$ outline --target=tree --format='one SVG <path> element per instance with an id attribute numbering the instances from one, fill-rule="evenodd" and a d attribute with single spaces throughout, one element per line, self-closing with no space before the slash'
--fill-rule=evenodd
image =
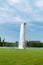
<path id="1" fill-rule="evenodd" d="M 0 38 L 0 43 L 1 41 L 1 36 Z"/>
<path id="2" fill-rule="evenodd" d="M 15 47 L 18 47 L 18 43 L 20 42 L 16 41 L 14 44 Z"/>
<path id="3" fill-rule="evenodd" d="M 27 41 L 27 47 L 43 47 L 43 43 L 39 41 Z"/>
<path id="4" fill-rule="evenodd" d="M 3 46 L 4 48 L 5 39 L 3 39 L 2 43 L 3 41 Z"/>

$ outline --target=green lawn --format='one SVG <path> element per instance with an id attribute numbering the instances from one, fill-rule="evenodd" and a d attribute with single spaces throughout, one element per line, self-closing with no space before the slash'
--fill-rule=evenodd
<path id="1" fill-rule="evenodd" d="M 37 48 L 36 50 L 36 48 L 32 49 L 34 48 L 24 49 L 20 49 L 8 48 L 0 48 L 0 65 L 43 65 L 43 49 L 41 49 Z"/>

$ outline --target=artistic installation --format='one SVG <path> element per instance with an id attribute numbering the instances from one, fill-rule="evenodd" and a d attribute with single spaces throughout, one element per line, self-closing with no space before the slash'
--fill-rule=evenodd
<path id="1" fill-rule="evenodd" d="M 22 23 L 21 25 L 20 32 L 20 36 L 19 45 L 19 49 L 24 49 L 25 47 L 25 29 L 26 23 Z"/>

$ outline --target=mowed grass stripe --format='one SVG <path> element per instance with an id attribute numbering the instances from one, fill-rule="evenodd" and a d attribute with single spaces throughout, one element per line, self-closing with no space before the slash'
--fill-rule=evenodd
<path id="1" fill-rule="evenodd" d="M 37 48 L 38 49 L 34 48 L 24 49 L 20 49 L 8 48 L 0 48 L 0 65 L 43 65 L 43 49 Z"/>

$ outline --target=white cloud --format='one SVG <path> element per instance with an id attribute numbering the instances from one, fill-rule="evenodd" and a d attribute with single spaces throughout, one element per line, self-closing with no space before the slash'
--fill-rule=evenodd
<path id="1" fill-rule="evenodd" d="M 10 0 L 11 2 L 15 4 L 18 3 L 19 3 L 20 0 Z"/>
<path id="2" fill-rule="evenodd" d="M 22 19 L 22 18 L 18 16 L 14 17 L 9 17 L 8 16 L 0 18 L 0 22 L 3 23 L 1 22 L 6 23 L 16 23 L 27 22 L 27 20 L 26 19 Z"/>
<path id="3" fill-rule="evenodd" d="M 33 4 L 33 8 L 31 16 L 31 20 L 37 22 L 43 22 L 43 0 L 36 0 Z"/>
<path id="4" fill-rule="evenodd" d="M 43 16 L 37 15 L 33 15 L 33 17 L 31 19 L 32 21 L 37 22 L 43 22 Z"/>
<path id="5" fill-rule="evenodd" d="M 31 22 L 31 21 L 43 21 L 43 16 L 40 15 L 40 11 L 42 13 L 41 11 L 43 11 L 42 9 L 43 9 L 43 0 L 36 0 L 35 3 L 34 2 L 32 7 L 32 4 L 30 4 L 30 2 L 28 0 L 8 0 L 8 4 L 6 4 L 8 6 L 4 7 L 2 6 L 2 7 L 0 7 L 0 22 L 13 22 L 14 24 L 15 22 L 24 22 L 24 21 L 27 21 L 28 22 L 28 21 Z M 28 17 L 24 17 L 22 16 L 23 14 L 26 16 L 27 15 Z M 28 20 L 30 16 L 30 21 Z M 17 12 L 16 12 L 16 9 L 17 9 Z M 21 13 L 18 13 L 18 11 Z M 13 15 L 13 12 L 15 15 Z M 37 7 L 39 7 L 38 9 Z M 14 9 L 15 6 L 15 9 Z M 34 7 L 33 7 L 34 6 Z M 36 7 L 36 8 L 35 7 Z M 42 8 L 41 7 L 42 7 Z M 25 13 L 25 14 L 24 13 Z M 20 14 L 20 15 L 19 14 Z M 21 14 L 22 14 L 22 15 Z M 27 19 L 28 18 L 28 19 Z"/>
<path id="6" fill-rule="evenodd" d="M 43 0 L 36 0 L 35 5 L 38 7 L 43 7 Z"/>
<path id="7" fill-rule="evenodd" d="M 13 16 L 12 16 L 14 12 L 15 14 L 15 11 L 11 10 L 14 8 L 10 8 L 10 4 L 9 7 L 5 8 L 6 7 L 0 7 L 0 22 L 3 23 L 7 23 L 5 22 L 10 23 L 16 23 L 21 22 L 19 23 L 23 22 L 27 22 L 27 19 L 25 17 L 24 19 L 20 16 L 19 15 Z"/>
<path id="8" fill-rule="evenodd" d="M 15 6 L 13 7 L 17 7 L 15 8 L 22 12 L 31 13 L 32 8 L 28 0 L 9 0 L 9 4 Z"/>

